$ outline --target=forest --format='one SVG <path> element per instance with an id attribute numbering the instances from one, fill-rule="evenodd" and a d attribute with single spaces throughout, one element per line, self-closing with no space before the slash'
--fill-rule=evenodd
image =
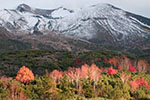
<path id="1" fill-rule="evenodd" d="M 52 62 L 60 67 L 50 68 L 53 67 L 50 63 L 46 70 L 45 66 L 41 71 L 45 71 L 38 74 L 39 68 L 37 66 L 37 70 L 30 64 L 27 62 L 21 63 L 26 65 L 17 64 L 20 67 L 14 67 L 13 72 L 16 68 L 17 72 L 14 74 L 5 74 L 1 75 L 0 82 L 0 99 L 3 100 L 150 100 L 150 77 L 149 70 L 150 72 L 149 62 L 133 56 L 120 54 L 107 51 L 102 51 L 88 52 L 83 54 L 73 55 L 74 54 L 63 51 L 57 51 L 53 52 L 47 51 L 36 51 L 36 54 L 40 52 L 40 55 L 44 56 L 45 52 L 52 54 L 56 56 L 56 52 L 59 53 L 59 59 L 61 53 L 65 53 L 66 56 L 62 58 L 67 60 L 68 56 L 73 59 L 69 63 L 65 65 L 66 64 L 61 63 L 64 67 L 60 66 L 60 63 Z M 21 52 L 14 51 L 16 52 L 10 52 L 1 54 L 1 61 L 6 64 L 5 58 L 7 54 L 12 55 L 16 55 L 14 54 L 20 55 Z M 33 51 L 22 51 L 25 55 L 24 59 L 28 58 L 25 52 L 31 53 Z M 11 71 L 13 69 L 5 67 L 7 71 Z M 31 59 L 35 59 L 33 53 Z M 8 67 L 11 63 L 12 62 L 7 63 Z M 1 62 L 1 66 L 3 65 Z M 55 59 L 57 62 L 56 58 Z"/>

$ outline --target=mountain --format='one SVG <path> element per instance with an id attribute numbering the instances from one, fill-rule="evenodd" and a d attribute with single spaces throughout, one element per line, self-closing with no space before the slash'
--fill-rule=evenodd
<path id="1" fill-rule="evenodd" d="M 14 35 L 9 32 L 4 28 L 0 27 L 0 39 L 3 40 L 1 39 L 5 40 L 3 39 L 7 40 L 10 39 L 14 37 Z"/>
<path id="2" fill-rule="evenodd" d="M 58 32 L 56 33 L 65 34 L 71 36 L 73 36 L 85 39 L 90 39 L 94 38 L 98 36 L 101 38 L 103 34 L 109 36 L 109 37 L 114 39 L 114 41 L 118 41 L 126 38 L 127 37 L 133 36 L 140 37 L 138 36 L 146 37 L 150 28 L 150 19 L 137 15 L 127 12 L 121 9 L 109 4 L 99 4 L 91 6 L 90 7 L 81 9 L 77 11 L 68 10 L 67 8 L 60 7 L 56 9 L 51 9 L 51 10 L 32 8 L 29 6 L 25 4 L 21 4 L 15 9 L 14 10 L 6 9 L 0 11 L 0 20 L 1 25 L 5 27 L 9 30 L 13 32 L 14 31 L 24 31 L 31 32 L 39 30 L 50 30 Z"/>
<path id="3" fill-rule="evenodd" d="M 1 27 L 0 28 L 0 52 L 4 52 L 10 50 L 19 50 L 30 49 L 31 48 L 31 44 L 29 43 L 17 40 L 15 35 L 6 30 L 5 28 Z"/>
<path id="4" fill-rule="evenodd" d="M 57 11 L 63 10 L 64 11 L 70 13 L 74 12 L 73 11 L 66 8 L 60 7 L 56 9 L 49 10 L 41 9 L 32 8 L 29 6 L 25 4 L 23 4 L 19 5 L 16 9 L 5 9 L 0 11 L 0 25 L 6 28 L 10 31 L 14 33 L 23 32 L 29 33 L 33 33 L 34 31 L 43 30 L 48 30 L 46 29 L 50 30 L 52 28 L 50 28 L 51 23 L 57 19 L 60 19 L 56 17 L 52 17 L 52 12 Z"/>
<path id="5" fill-rule="evenodd" d="M 43 9 L 33 8 L 25 4 L 21 4 L 15 9 L 5 9 L 0 11 L 0 26 L 4 27 L 10 32 L 18 35 L 23 33 L 28 35 L 28 38 L 30 35 L 33 40 L 33 35 L 39 35 L 35 37 L 37 37 L 42 38 L 49 35 L 49 37 L 51 37 L 49 33 L 49 32 L 56 33 L 57 36 L 61 35 L 61 37 L 66 37 L 61 40 L 72 39 L 77 39 L 79 40 L 88 42 L 92 44 L 90 47 L 95 46 L 94 48 L 98 50 L 101 45 L 101 48 L 105 48 L 120 51 L 127 52 L 131 52 L 135 51 L 139 52 L 142 50 L 150 50 L 150 40 L 149 42 L 150 34 L 150 19 L 139 15 L 128 12 L 109 4 L 99 4 L 90 6 L 86 8 L 83 8 L 79 10 L 73 10 L 62 7 L 57 8 L 48 10 L 49 9 Z M 45 39 L 47 40 L 50 39 L 50 42 L 52 38 Z M 95 47 L 99 45 L 97 49 Z M 40 43 L 42 43 L 43 39 Z"/>
<path id="6" fill-rule="evenodd" d="M 82 52 L 86 51 L 95 50 L 96 48 L 103 49 L 98 45 L 94 45 L 94 43 L 91 43 L 87 41 L 75 38 L 67 37 L 64 36 L 50 31 L 42 31 L 42 33 L 47 33 L 42 35 L 32 34 L 26 34 L 22 33 L 18 34 L 14 34 L 8 31 L 3 27 L 0 27 L 0 53 L 1 51 L 16 50 L 23 50 L 32 49 L 37 50 L 41 49 L 48 50 L 60 50 L 75 51 Z"/>

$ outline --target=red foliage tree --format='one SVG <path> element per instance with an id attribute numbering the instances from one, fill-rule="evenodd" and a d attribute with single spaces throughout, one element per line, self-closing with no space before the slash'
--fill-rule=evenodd
<path id="1" fill-rule="evenodd" d="M 131 72 L 138 72 L 136 70 L 133 66 L 129 65 L 129 67 L 128 71 Z"/>
<path id="2" fill-rule="evenodd" d="M 112 68 L 114 67 L 110 67 L 109 69 L 108 67 L 108 74 L 111 75 L 117 74 L 119 72 L 116 70 Z"/>
<path id="3" fill-rule="evenodd" d="M 108 62 L 107 58 L 104 58 L 104 61 L 107 62 Z"/>
<path id="4" fill-rule="evenodd" d="M 76 66 L 81 62 L 80 59 L 77 59 L 73 65 L 74 66 Z"/>
<path id="5" fill-rule="evenodd" d="M 31 82 L 33 79 L 34 81 L 34 76 L 31 70 L 24 66 L 22 66 L 19 70 L 16 77 L 16 80 L 21 82 L 25 84 Z"/>
<path id="6" fill-rule="evenodd" d="M 131 82 L 129 83 L 132 89 L 135 90 L 139 88 L 141 86 L 146 87 L 144 88 L 150 89 L 150 86 L 146 80 L 143 79 L 145 78 L 137 78 L 137 79 L 133 81 L 129 81 Z"/>

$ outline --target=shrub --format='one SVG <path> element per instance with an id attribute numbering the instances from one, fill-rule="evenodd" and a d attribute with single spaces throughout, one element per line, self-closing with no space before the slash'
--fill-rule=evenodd
<path id="1" fill-rule="evenodd" d="M 50 77 L 49 76 L 47 72 L 45 75 L 40 77 L 36 77 L 34 81 L 27 85 L 26 84 L 26 88 L 25 92 L 28 97 L 28 99 L 37 100 L 54 100 L 52 99 L 56 98 L 57 90 L 56 92 L 57 88 L 56 90 L 56 84 L 54 80 Z"/>

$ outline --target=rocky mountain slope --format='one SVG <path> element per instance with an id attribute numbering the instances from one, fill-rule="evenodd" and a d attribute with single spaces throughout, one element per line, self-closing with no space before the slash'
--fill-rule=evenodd
<path id="1" fill-rule="evenodd" d="M 9 32 L 16 34 L 22 38 L 16 38 L 22 41 L 29 41 L 33 43 L 33 41 L 37 40 L 44 44 L 54 40 L 61 41 L 57 43 L 55 43 L 56 46 L 53 45 L 54 48 L 59 44 L 63 43 L 64 47 L 69 49 L 66 50 L 73 50 L 71 46 L 66 46 L 64 41 L 68 40 L 75 41 L 71 39 L 76 39 L 81 41 L 85 43 L 91 43 L 89 47 L 91 48 L 94 46 L 95 49 L 103 48 L 112 49 L 112 50 L 116 49 L 119 51 L 127 52 L 127 51 L 131 52 L 137 50 L 138 52 L 142 49 L 143 50 L 149 50 L 150 48 L 149 42 L 150 32 L 150 19 L 145 17 L 128 12 L 109 4 L 100 4 L 94 5 L 89 7 L 74 11 L 66 8 L 61 7 L 54 9 L 49 10 L 45 9 L 41 9 L 33 8 L 25 4 L 21 4 L 15 9 L 5 9 L 0 11 L 0 25 L 1 27 L 5 27 Z M 56 33 L 55 35 L 53 34 L 53 35 L 50 33 Z M 71 45 L 69 42 L 66 44 Z M 45 37 L 46 39 L 41 39 Z M 23 33 L 24 35 L 21 34 Z M 76 44 L 78 43 L 77 41 Z"/>
<path id="2" fill-rule="evenodd" d="M 21 50 L 32 49 L 36 50 L 40 49 L 53 50 L 59 50 L 76 51 L 81 52 L 93 50 L 98 49 L 102 49 L 100 45 L 96 45 L 93 43 L 89 42 L 85 40 L 70 37 L 66 37 L 62 35 L 54 33 L 55 32 L 47 31 L 42 31 L 42 33 L 47 33 L 43 35 L 27 34 L 22 33 L 16 34 L 11 33 L 4 28 L 2 27 L 0 27 L 0 53 L 1 51 L 14 50 Z"/>
<path id="3" fill-rule="evenodd" d="M 5 9 L 0 11 L 0 20 L 1 26 L 5 27 L 9 30 L 13 32 L 24 31 L 33 33 L 34 31 L 49 30 L 56 31 L 57 33 L 64 34 L 68 36 L 72 36 L 85 39 L 90 39 L 97 38 L 98 35 L 101 41 L 104 37 L 109 37 L 115 41 L 119 41 L 133 36 L 136 37 L 143 37 L 147 38 L 147 35 L 149 35 L 150 23 L 150 19 L 137 15 L 127 12 L 121 9 L 109 4 L 99 4 L 91 6 L 90 7 L 81 9 L 77 11 L 73 11 L 66 8 L 60 7 L 60 8 L 48 10 L 40 9 L 33 8 L 25 4 L 21 4 L 15 9 Z"/>

